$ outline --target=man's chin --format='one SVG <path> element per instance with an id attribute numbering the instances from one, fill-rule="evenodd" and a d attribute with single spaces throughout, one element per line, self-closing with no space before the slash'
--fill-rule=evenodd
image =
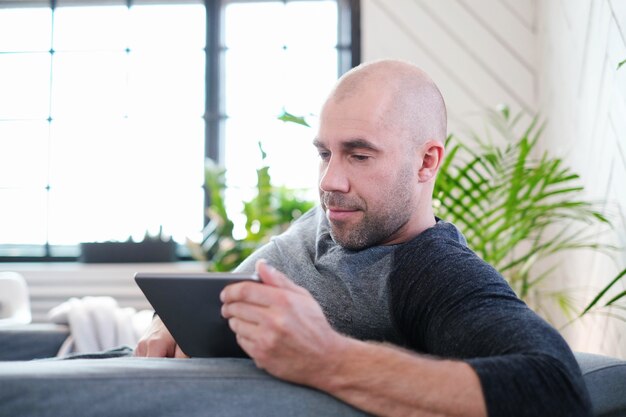
<path id="1" fill-rule="evenodd" d="M 367 241 L 367 239 L 365 239 L 357 233 L 355 233 L 353 229 L 351 233 L 337 233 L 337 230 L 331 225 L 330 233 L 331 237 L 336 243 L 344 248 L 349 250 L 356 251 L 364 249 L 371 246 Z"/>

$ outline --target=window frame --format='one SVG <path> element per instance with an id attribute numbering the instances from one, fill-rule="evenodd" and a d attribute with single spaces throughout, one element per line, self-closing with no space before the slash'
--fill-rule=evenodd
<path id="1" fill-rule="evenodd" d="M 185 1 L 161 0 L 26 0 L 17 1 L 0 0 L 0 9 L 7 8 L 47 7 L 52 10 L 52 17 L 56 8 L 62 6 L 89 6 L 124 5 L 129 8 L 139 4 L 176 4 L 187 3 L 204 5 L 206 14 L 205 109 L 203 116 L 205 131 L 204 141 L 206 158 L 222 163 L 225 144 L 225 138 L 222 129 L 223 123 L 227 118 L 222 103 L 224 72 L 223 53 L 226 49 L 224 42 L 224 10 L 228 4 L 235 3 L 268 2 L 277 0 L 189 0 Z M 360 0 L 336 0 L 338 11 L 337 43 L 338 63 L 337 74 L 340 75 L 361 63 L 361 13 Z M 43 245 L 14 244 L 1 244 L 0 248 L 9 254 L 0 254 L 0 262 L 70 262 L 79 260 L 79 256 L 71 253 L 79 250 L 73 245 L 51 245 L 47 240 Z M 192 258 L 182 245 L 178 245 L 177 255 L 179 260 L 188 260 Z M 210 204 L 209 197 L 205 192 L 204 201 L 204 209 Z M 308 0 L 280 0 L 284 3 Z M 210 220 L 204 215 L 204 225 Z M 43 251 L 43 255 L 33 255 Z"/>

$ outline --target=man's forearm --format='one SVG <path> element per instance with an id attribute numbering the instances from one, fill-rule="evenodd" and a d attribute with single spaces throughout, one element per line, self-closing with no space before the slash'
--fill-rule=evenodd
<path id="1" fill-rule="evenodd" d="M 487 416 L 486 408 L 478 376 L 468 364 L 459 361 L 441 360 L 423 356 L 388 345 L 364 342 L 343 337 L 342 345 L 335 354 L 337 366 L 333 372 L 314 380 L 312 385 L 356 407 L 379 416 Z"/>

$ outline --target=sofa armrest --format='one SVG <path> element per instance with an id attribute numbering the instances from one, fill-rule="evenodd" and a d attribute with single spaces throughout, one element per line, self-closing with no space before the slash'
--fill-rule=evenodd
<path id="1" fill-rule="evenodd" d="M 91 359 L 16 361 L 0 362 L 0 415 L 43 417 L 63 415 L 102 416 L 197 416 L 216 415 L 228 417 L 292 415 L 305 416 L 362 416 L 366 414 L 322 392 L 276 379 L 256 367 L 252 361 L 247 359 L 205 358 L 186 359 L 140 358 L 127 356 L 102 359 Z M 585 353 L 575 353 L 590 395 L 595 417 L 626 417 L 626 361 L 604 356 Z"/>
<path id="2" fill-rule="evenodd" d="M 44 360 L 21 362 L 0 362 L 0 414 L 15 417 L 98 416 L 169 416 L 273 417 L 280 416 L 366 416 L 362 412 L 320 391 L 282 381 L 257 368 L 250 359 L 205 358 L 181 359 L 121 357 L 105 359 Z"/>
<path id="3" fill-rule="evenodd" d="M 626 361 L 606 356 L 587 353 L 576 352 L 575 355 L 581 369 L 585 383 L 588 389 L 591 398 L 594 415 L 596 417 L 622 417 L 626 416 Z"/>

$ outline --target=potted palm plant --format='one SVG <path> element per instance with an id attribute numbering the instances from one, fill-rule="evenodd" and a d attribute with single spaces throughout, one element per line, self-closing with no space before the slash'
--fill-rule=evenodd
<path id="1" fill-rule="evenodd" d="M 584 200 L 578 175 L 568 168 L 561 159 L 544 152 L 539 154 L 537 144 L 544 128 L 538 117 L 533 118 L 524 126 L 520 126 L 525 116 L 521 113 L 513 116 L 507 106 L 487 112 L 488 130 L 484 137 L 475 134 L 467 140 L 452 135 L 448 139 L 448 155 L 440 171 L 435 190 L 435 207 L 439 216 L 455 223 L 465 234 L 470 247 L 502 273 L 517 294 L 539 313 L 550 319 L 549 300 L 554 301 L 570 316 L 577 310 L 567 289 L 556 291 L 543 291 L 541 284 L 553 276 L 563 253 L 578 249 L 590 249 L 610 252 L 612 247 L 598 243 L 597 228 L 611 228 L 606 217 L 590 202 Z"/>

